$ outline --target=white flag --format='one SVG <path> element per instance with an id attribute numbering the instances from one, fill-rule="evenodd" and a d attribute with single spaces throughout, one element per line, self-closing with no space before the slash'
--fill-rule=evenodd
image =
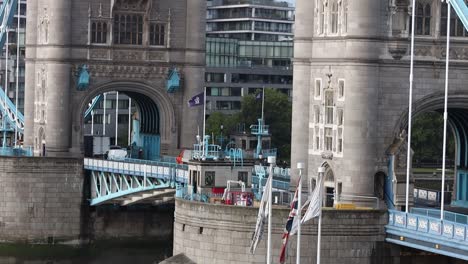
<path id="1" fill-rule="evenodd" d="M 256 228 L 251 242 L 250 251 L 253 255 L 255 251 L 258 244 L 262 238 L 264 231 L 264 227 L 268 219 L 269 209 L 269 204 L 271 193 L 270 194 L 271 188 L 271 177 L 268 177 L 267 181 L 265 185 L 265 189 L 263 193 L 260 205 L 256 224 Z"/>
<path id="2" fill-rule="evenodd" d="M 301 221 L 301 223 L 305 223 L 307 221 L 311 219 L 319 216 L 321 211 L 322 202 L 324 177 L 319 175 L 317 184 L 309 199 L 310 199 L 310 202 L 306 212 L 305 213 Z"/>

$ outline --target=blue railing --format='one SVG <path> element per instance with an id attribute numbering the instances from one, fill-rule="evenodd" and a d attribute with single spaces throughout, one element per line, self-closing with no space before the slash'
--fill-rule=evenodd
<path id="1" fill-rule="evenodd" d="M 268 135 L 269 133 L 269 127 L 268 125 L 264 125 L 258 126 L 260 125 L 252 125 L 250 126 L 251 130 L 251 133 L 254 134 Z"/>
<path id="2" fill-rule="evenodd" d="M 178 164 L 174 162 L 170 162 L 169 160 L 165 161 L 164 160 L 160 161 L 144 160 L 141 159 L 125 158 L 124 162 L 139 164 L 144 164 L 158 166 L 168 167 L 172 167 L 180 169 L 188 170 L 188 166 L 184 164 Z"/>
<path id="3" fill-rule="evenodd" d="M 440 214 L 435 213 L 438 210 L 428 209 L 419 209 L 414 208 L 411 213 L 407 213 L 394 210 L 389 210 L 389 221 L 386 227 L 387 236 L 386 241 L 393 243 L 431 252 L 461 259 L 468 260 L 468 225 L 461 216 L 453 215 L 444 215 L 444 220 L 439 219 Z M 454 221 L 448 220 L 453 219 Z"/>
<path id="4" fill-rule="evenodd" d="M 6 156 L 25 157 L 32 157 L 33 155 L 33 151 L 31 146 L 27 146 L 29 147 L 15 147 L 17 148 L 11 147 L 0 147 L 0 156 Z"/>
<path id="5" fill-rule="evenodd" d="M 161 179 L 168 181 L 182 183 L 188 183 L 188 169 L 186 165 L 180 165 L 156 162 L 143 163 L 141 159 L 134 162 L 125 161 L 127 162 L 93 159 L 85 158 L 84 163 L 84 168 L 87 170 L 104 172 L 117 173 L 127 175 L 132 175 L 143 176 Z"/>
<path id="6" fill-rule="evenodd" d="M 457 223 L 468 225 L 468 216 L 466 215 L 461 214 L 448 211 L 444 211 L 444 220 L 445 220 Z M 436 218 L 440 218 L 440 210 L 435 209 L 423 208 L 411 208 L 411 213 L 419 215 L 431 217 Z"/>
<path id="7" fill-rule="evenodd" d="M 290 182 L 288 181 L 284 181 L 276 179 L 273 179 L 273 182 L 272 187 L 276 189 L 283 190 L 289 190 L 290 184 Z M 254 186 L 259 186 L 259 177 L 257 176 L 252 176 L 252 184 L 256 185 Z M 262 186 L 265 186 L 267 179 L 268 178 L 262 178 Z"/>
<path id="8" fill-rule="evenodd" d="M 442 191 L 419 188 L 414 188 L 414 198 L 416 203 L 421 202 L 428 204 L 439 205 L 440 205 L 441 199 L 441 192 Z M 446 204 L 450 204 L 451 202 L 451 192 L 444 192 L 445 197 L 444 202 Z"/>

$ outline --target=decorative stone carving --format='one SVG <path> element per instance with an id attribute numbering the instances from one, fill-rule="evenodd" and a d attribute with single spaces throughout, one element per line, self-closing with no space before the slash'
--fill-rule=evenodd
<path id="1" fill-rule="evenodd" d="M 119 78 L 138 79 L 148 79 L 155 78 L 163 80 L 167 75 L 169 68 L 167 67 L 146 66 L 134 65 L 122 65 L 94 64 L 90 64 L 89 69 L 91 77 Z M 76 67 L 79 68 L 78 64 Z"/>
<path id="2" fill-rule="evenodd" d="M 166 52 L 153 51 L 148 53 L 148 60 L 153 61 L 167 61 L 166 56 Z"/>
<path id="3" fill-rule="evenodd" d="M 90 51 L 89 55 L 90 59 L 101 60 L 109 60 L 109 50 L 105 49 L 90 49 Z"/>
<path id="4" fill-rule="evenodd" d="M 115 60 L 134 61 L 139 61 L 143 59 L 143 52 L 139 51 L 122 51 L 118 50 L 120 51 L 114 51 L 113 55 L 113 59 Z"/>
<path id="5" fill-rule="evenodd" d="M 396 60 L 399 60 L 407 53 L 408 47 L 406 43 L 389 43 L 388 46 L 388 51 L 392 57 Z"/>
<path id="6" fill-rule="evenodd" d="M 148 12 L 150 9 L 152 0 L 116 0 L 113 4 L 112 9 L 114 11 L 141 11 Z"/>
<path id="7" fill-rule="evenodd" d="M 42 14 L 39 19 L 39 24 L 38 26 L 40 39 L 39 42 L 43 44 L 47 44 L 48 42 L 49 26 L 50 22 L 50 18 L 47 11 L 47 7 L 44 7 Z"/>
<path id="8" fill-rule="evenodd" d="M 333 160 L 333 153 L 331 152 L 322 152 L 321 155 L 322 159 Z"/>

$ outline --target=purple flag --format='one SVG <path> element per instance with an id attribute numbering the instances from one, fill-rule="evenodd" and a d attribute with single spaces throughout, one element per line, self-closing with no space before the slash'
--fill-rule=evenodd
<path id="1" fill-rule="evenodd" d="M 263 91 L 262 91 L 258 93 L 255 98 L 257 100 L 262 100 L 263 95 Z"/>
<path id="2" fill-rule="evenodd" d="M 204 104 L 204 94 L 203 92 L 199 94 L 198 94 L 191 98 L 188 102 L 189 107 L 192 107 L 202 105 Z"/>

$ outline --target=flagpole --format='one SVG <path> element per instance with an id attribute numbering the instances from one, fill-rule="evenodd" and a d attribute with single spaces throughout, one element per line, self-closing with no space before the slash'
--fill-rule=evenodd
<path id="1" fill-rule="evenodd" d="M 276 162 L 276 157 L 272 156 L 268 156 L 268 163 L 270 164 L 269 177 L 270 178 L 271 177 L 270 183 L 266 186 L 268 189 L 268 196 L 269 194 L 268 201 L 268 231 L 267 250 L 267 264 L 271 264 L 271 251 L 272 247 L 271 243 L 272 227 L 272 189 L 273 171 L 273 167 Z"/>
<path id="2" fill-rule="evenodd" d="M 444 197 L 445 181 L 446 159 L 446 147 L 447 127 L 448 111 L 447 113 L 448 103 L 448 82 L 449 66 L 450 44 L 450 32 L 451 6 L 450 1 L 446 0 L 448 13 L 447 18 L 447 42 L 446 63 L 445 84 L 444 107 L 444 116 L 443 147 L 443 155 L 442 174 L 441 197 L 441 205 L 440 218 L 443 222 L 444 218 Z"/>
<path id="3" fill-rule="evenodd" d="M 103 136 L 105 136 L 106 132 L 106 97 L 107 93 L 104 93 L 103 96 L 104 97 L 103 100 Z"/>
<path id="4" fill-rule="evenodd" d="M 128 119 L 128 146 L 132 145 L 131 144 L 131 121 L 132 123 L 131 115 L 131 106 L 132 100 L 130 96 L 129 98 L 128 117 L 129 121 Z"/>
<path id="5" fill-rule="evenodd" d="M 19 54 L 20 50 L 19 46 L 20 44 L 19 40 L 20 30 L 20 18 L 21 0 L 18 0 L 17 5 L 17 22 L 16 41 L 17 46 L 16 71 L 16 81 L 15 102 L 15 107 L 16 105 L 15 112 L 15 135 L 14 146 L 17 147 L 18 135 L 18 110 L 19 104 L 18 106 L 19 86 Z"/>
<path id="6" fill-rule="evenodd" d="M 318 225 L 317 244 L 317 264 L 320 264 L 321 258 L 321 234 L 322 214 L 322 201 L 323 195 L 320 195 L 319 200 L 320 211 L 319 216 Z M 323 167 L 319 167 L 318 170 L 318 177 L 323 177 L 324 171 L 325 173 L 325 168 Z M 323 188 L 323 186 L 321 184 L 320 186 L 316 186 L 316 188 Z M 318 179 L 319 181 L 317 182 L 323 182 Z"/>
<path id="7" fill-rule="evenodd" d="M 296 164 L 299 171 L 298 194 L 298 195 L 297 216 L 299 220 L 298 222 L 297 237 L 297 247 L 296 260 L 296 264 L 300 264 L 301 248 L 301 221 L 300 221 L 302 217 L 301 215 L 302 199 L 302 171 L 304 167 L 304 163 L 300 162 Z"/>
<path id="8" fill-rule="evenodd" d="M 411 147 L 412 113 L 412 102 L 413 82 L 414 60 L 414 45 L 415 23 L 415 0 L 412 0 L 412 12 L 411 45 L 410 71 L 410 78 L 409 76 L 410 81 L 409 100 L 408 123 L 408 133 L 407 154 L 407 158 L 406 187 L 405 210 L 407 214 L 409 211 L 409 183 L 410 173 L 411 151 Z"/>
<path id="9" fill-rule="evenodd" d="M 204 88 L 204 95 L 203 118 L 203 130 L 202 147 L 202 152 L 203 150 L 202 158 L 205 154 L 205 147 L 206 149 L 205 142 L 206 124 L 206 85 Z"/>
<path id="10" fill-rule="evenodd" d="M 264 121 L 264 106 L 265 92 L 265 88 L 263 85 L 262 92 L 262 114 L 261 119 L 262 117 L 262 124 L 263 122 L 262 126 L 265 122 Z"/>
<path id="11" fill-rule="evenodd" d="M 115 128 L 115 144 L 113 145 L 117 146 L 118 144 L 118 122 L 119 106 L 119 93 L 117 90 L 116 95 L 116 106 L 115 123 L 116 121 Z"/>

